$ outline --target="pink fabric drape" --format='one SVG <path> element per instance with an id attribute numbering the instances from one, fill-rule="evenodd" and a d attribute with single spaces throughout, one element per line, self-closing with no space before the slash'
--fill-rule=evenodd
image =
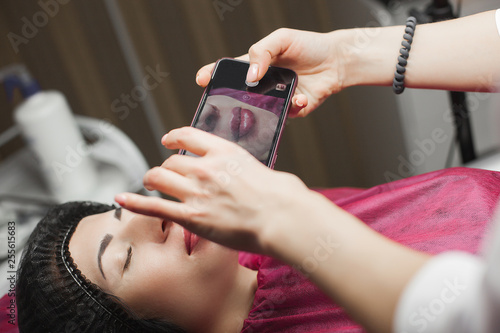
<path id="1" fill-rule="evenodd" d="M 374 229 L 391 239 L 415 249 L 433 254 L 449 250 L 460 250 L 472 253 L 478 253 L 483 238 L 488 231 L 488 226 L 500 195 L 500 173 L 489 171 L 465 168 L 452 168 L 433 172 L 374 187 L 368 190 L 356 189 L 324 189 L 318 191 L 344 209 L 355 215 Z M 253 332 L 359 332 L 364 331 L 346 315 L 341 308 L 329 300 L 302 275 L 290 267 L 270 258 L 244 253 L 240 253 L 240 263 L 248 267 L 259 270 L 258 277 L 259 285 L 252 309 L 242 331 L 246 333 Z"/>
<path id="2" fill-rule="evenodd" d="M 449 250 L 461 250 L 472 253 L 478 252 L 500 195 L 500 173 L 466 168 L 453 168 L 421 175 L 374 187 L 368 190 L 344 188 L 317 190 L 322 194 L 366 223 L 389 238 L 415 249 L 434 254 Z M 240 253 L 240 263 L 253 269 L 258 269 L 258 288 L 249 317 L 244 324 L 243 332 L 359 332 L 363 330 L 347 316 L 342 309 L 327 298 L 318 289 L 296 270 L 271 258 L 245 253 Z M 6 295 L 0 299 L 0 332 L 17 333 L 17 327 L 7 323 L 10 298 Z"/>

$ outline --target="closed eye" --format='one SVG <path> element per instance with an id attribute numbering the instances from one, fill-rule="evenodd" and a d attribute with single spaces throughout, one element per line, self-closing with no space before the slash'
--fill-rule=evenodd
<path id="1" fill-rule="evenodd" d="M 125 272 L 128 268 L 130 264 L 132 256 L 132 247 L 130 246 L 127 252 L 127 257 L 123 267 L 123 272 Z"/>
<path id="2" fill-rule="evenodd" d="M 220 112 L 218 108 L 212 105 L 207 103 L 207 104 L 210 108 L 204 110 L 204 116 L 199 125 L 198 128 L 207 132 L 212 132 L 215 128 L 220 118 Z"/>

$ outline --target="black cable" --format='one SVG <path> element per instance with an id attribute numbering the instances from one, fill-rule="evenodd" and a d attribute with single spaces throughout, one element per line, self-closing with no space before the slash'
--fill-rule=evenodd
<path id="1" fill-rule="evenodd" d="M 455 146 L 457 142 L 457 137 L 455 132 L 455 134 L 451 140 L 448 151 L 444 168 L 450 168 L 452 165 L 454 154 L 456 148 Z"/>
<path id="2" fill-rule="evenodd" d="M 467 107 L 466 96 L 465 92 L 450 92 L 449 94 L 452 108 L 452 112 L 454 119 L 457 140 L 460 147 L 461 157 L 462 163 L 464 164 L 476 159 L 476 154 L 474 148 L 471 121 L 471 115 Z M 442 21 L 457 18 L 461 10 L 461 0 L 457 0 L 457 10 L 454 14 L 451 4 L 446 0 L 434 0 L 423 12 L 415 9 L 410 9 L 410 15 L 415 16 L 420 23 Z"/>

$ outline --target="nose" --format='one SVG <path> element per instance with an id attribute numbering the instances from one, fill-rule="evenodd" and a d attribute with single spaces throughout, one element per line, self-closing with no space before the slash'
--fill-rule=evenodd
<path id="1" fill-rule="evenodd" d="M 147 216 L 138 214 L 125 210 L 122 211 L 119 235 L 125 239 L 132 240 L 135 242 L 162 242 L 165 238 L 168 225 L 164 220 L 160 218 Z"/>

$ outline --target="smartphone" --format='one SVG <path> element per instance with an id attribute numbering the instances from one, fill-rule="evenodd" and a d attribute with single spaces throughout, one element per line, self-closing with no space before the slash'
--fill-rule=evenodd
<path id="1" fill-rule="evenodd" d="M 278 147 L 297 82 L 297 76 L 294 71 L 278 67 L 270 66 L 266 74 L 257 84 L 248 85 L 245 81 L 249 66 L 248 62 L 227 58 L 223 58 L 216 63 L 211 79 L 202 96 L 191 126 L 214 134 L 240 145 L 268 167 L 273 168 L 276 160 Z M 192 154 L 181 150 L 181 154 Z"/>

